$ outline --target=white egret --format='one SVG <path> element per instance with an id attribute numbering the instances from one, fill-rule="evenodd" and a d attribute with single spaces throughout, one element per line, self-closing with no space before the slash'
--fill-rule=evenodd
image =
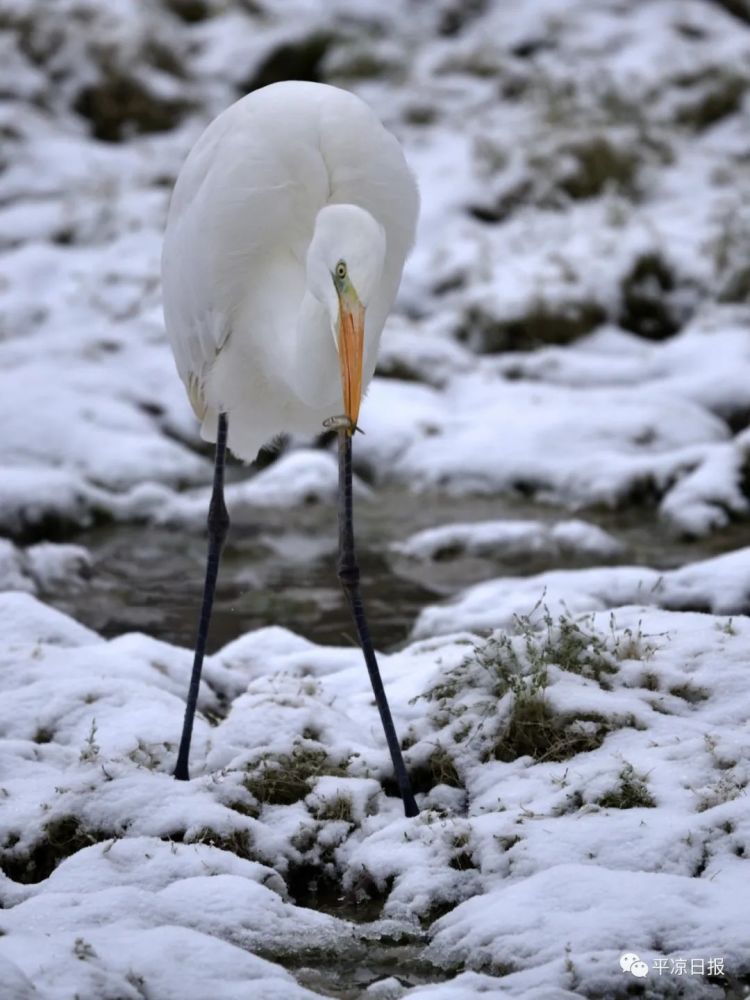
<path id="1" fill-rule="evenodd" d="M 206 578 L 188 701 L 175 776 L 187 780 L 190 739 L 221 551 L 230 525 L 222 492 L 226 448 L 251 462 L 262 445 L 281 432 L 315 433 L 333 416 L 339 439 L 339 577 L 351 606 L 407 815 L 417 812 L 362 609 L 352 527 L 351 442 L 359 414 L 361 396 L 373 374 L 382 327 L 394 301 L 406 256 L 414 240 L 418 209 L 418 190 L 398 143 L 362 99 L 327 85 L 291 81 L 268 86 L 237 101 L 210 124 L 185 160 L 172 195 L 163 250 L 162 271 L 165 323 L 178 368 L 205 439 L 216 442 L 214 485 L 208 516 L 209 544 Z"/>

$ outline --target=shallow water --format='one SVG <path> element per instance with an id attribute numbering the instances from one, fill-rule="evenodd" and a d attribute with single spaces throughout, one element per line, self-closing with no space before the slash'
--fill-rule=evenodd
<path id="1" fill-rule="evenodd" d="M 301 985 L 336 1000 L 362 1000 L 371 994 L 368 989 L 373 983 L 392 978 L 397 979 L 400 985 L 407 989 L 432 983 L 444 982 L 449 976 L 427 963 L 422 956 L 424 947 L 413 944 L 381 944 L 374 942 L 368 944 L 366 958 L 355 954 L 349 959 L 338 958 L 328 963 L 319 961 L 294 967 L 287 963 L 287 967 Z"/>
<path id="2" fill-rule="evenodd" d="M 251 523 L 234 521 L 223 556 L 208 648 L 215 650 L 246 631 L 266 625 L 283 625 L 319 643 L 339 645 L 354 642 L 352 622 L 336 577 L 337 516 L 333 505 L 317 504 L 291 511 L 258 510 Z M 597 564 L 595 560 L 570 559 L 563 564 L 538 555 L 512 562 L 489 558 L 463 557 L 446 561 L 419 563 L 396 556 L 390 546 L 416 531 L 443 524 L 505 518 L 552 521 L 577 515 L 556 508 L 508 498 L 456 498 L 433 494 L 417 495 L 395 487 L 375 490 L 370 499 L 356 501 L 355 526 L 365 603 L 377 648 L 392 649 L 406 641 L 417 614 L 425 606 L 474 583 L 500 575 L 527 575 L 548 569 Z M 181 646 L 192 646 L 202 590 L 206 549 L 205 533 L 198 529 L 119 525 L 83 532 L 74 540 L 91 550 L 94 571 L 88 585 L 79 591 L 59 590 L 45 595 L 51 602 L 107 637 L 136 629 Z M 673 539 L 651 510 L 637 509 L 625 512 L 599 511 L 580 515 L 613 533 L 626 547 L 616 562 L 642 564 L 665 569 L 747 544 L 747 528 L 738 525 L 698 543 Z"/>

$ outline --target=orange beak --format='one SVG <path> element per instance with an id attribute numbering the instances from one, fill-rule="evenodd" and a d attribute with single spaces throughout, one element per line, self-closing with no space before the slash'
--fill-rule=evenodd
<path id="1" fill-rule="evenodd" d="M 351 306 L 339 299 L 339 338 L 338 347 L 341 370 L 344 410 L 350 422 L 350 435 L 356 428 L 361 403 L 365 309 L 357 299 Z"/>

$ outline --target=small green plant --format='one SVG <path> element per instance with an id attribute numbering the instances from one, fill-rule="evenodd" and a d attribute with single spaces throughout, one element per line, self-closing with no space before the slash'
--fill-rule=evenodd
<path id="1" fill-rule="evenodd" d="M 96 742 L 97 727 L 95 717 L 92 721 L 89 733 L 85 740 L 84 746 L 79 756 L 80 762 L 95 762 L 98 758 L 100 747 Z"/>
<path id="2" fill-rule="evenodd" d="M 353 811 L 353 803 L 350 795 L 343 793 L 338 793 L 330 798 L 323 799 L 311 808 L 313 816 L 320 821 L 344 821 L 350 823 L 354 822 Z"/>
<path id="3" fill-rule="evenodd" d="M 564 966 L 568 979 L 567 985 L 572 990 L 576 990 L 580 983 L 580 975 L 571 955 L 571 947 L 568 943 L 565 948 L 565 957 Z"/>
<path id="4" fill-rule="evenodd" d="M 695 791 L 699 797 L 696 807 L 697 811 L 701 812 L 733 800 L 744 794 L 747 782 L 743 775 L 737 771 L 737 760 L 721 752 L 719 748 L 718 739 L 707 733 L 704 737 L 704 742 L 707 753 L 711 756 L 713 764 L 721 773 L 715 781 Z"/>
<path id="5" fill-rule="evenodd" d="M 464 871 L 477 868 L 478 866 L 473 856 L 470 846 L 470 838 L 468 832 L 461 832 L 453 835 L 450 845 L 454 852 L 450 862 L 450 867 L 459 871 Z"/>
<path id="6" fill-rule="evenodd" d="M 712 784 L 703 788 L 699 792 L 699 797 L 695 811 L 702 812 L 735 799 L 745 793 L 746 782 L 732 773 L 724 773 Z"/>
<path id="7" fill-rule="evenodd" d="M 729 636 L 735 636 L 738 634 L 736 628 L 733 623 L 733 618 L 729 617 L 724 623 L 717 623 L 715 627 L 720 631 Z"/>
<path id="8" fill-rule="evenodd" d="M 627 809 L 640 807 L 651 808 L 655 807 L 656 803 L 646 787 L 645 777 L 637 774 L 630 763 L 626 761 L 619 775 L 619 786 L 607 793 L 598 800 L 598 804 L 603 808 Z"/>
<path id="9" fill-rule="evenodd" d="M 620 661 L 627 660 L 650 660 L 658 647 L 653 642 L 654 637 L 643 633 L 641 620 L 634 631 L 630 626 L 618 631 L 614 611 L 610 615 L 610 638 L 612 654 Z"/>
<path id="10" fill-rule="evenodd" d="M 568 614 L 561 614 L 555 622 L 545 607 L 544 622 L 546 629 L 546 640 L 544 646 L 544 655 L 563 669 L 597 681 L 604 687 L 606 675 L 616 673 L 617 666 L 613 659 L 613 650 L 609 650 L 607 637 L 595 631 L 592 616 L 584 616 L 576 620 Z"/>
<path id="11" fill-rule="evenodd" d="M 499 835 L 495 834 L 494 839 L 499 847 L 504 853 L 510 850 L 521 841 L 521 837 L 517 834 L 509 835 Z"/>
<path id="12" fill-rule="evenodd" d="M 253 845 L 250 833 L 246 830 L 235 830 L 227 834 L 222 834 L 211 828 L 203 827 L 190 840 L 185 842 L 204 844 L 233 854 L 244 859 L 253 859 L 254 855 L 252 849 Z"/>
<path id="13" fill-rule="evenodd" d="M 343 776 L 347 775 L 347 762 L 335 762 L 320 744 L 314 744 L 310 741 L 298 740 L 294 745 L 290 754 L 264 754 L 253 764 L 243 782 L 244 786 L 260 803 L 277 804 L 292 804 L 302 799 L 309 793 L 313 779 L 326 775 Z"/>
<path id="14" fill-rule="evenodd" d="M 610 732 L 624 725 L 636 726 L 633 717 L 610 719 L 596 713 L 555 713 L 542 697 L 515 699 L 509 719 L 492 748 L 492 755 L 496 759 L 509 762 L 523 756 L 530 756 L 538 762 L 567 760 L 579 753 L 591 751 L 599 747 Z"/>
<path id="15" fill-rule="evenodd" d="M 704 734 L 704 743 L 706 750 L 712 758 L 714 766 L 719 770 L 726 771 L 735 768 L 737 764 L 737 760 L 735 756 L 729 757 L 720 751 L 718 740 L 712 734 Z"/>
<path id="16" fill-rule="evenodd" d="M 490 639 L 476 657 L 481 664 L 495 663 L 503 681 L 507 683 L 512 676 L 521 673 L 531 675 L 532 685 L 540 689 L 546 685 L 547 669 L 552 666 L 597 681 L 605 690 L 609 688 L 608 676 L 617 673 L 619 661 L 627 659 L 646 659 L 653 654 L 655 647 L 647 643 L 639 625 L 635 633 L 630 627 L 618 632 L 613 615 L 610 620 L 610 635 L 598 632 L 595 627 L 592 614 L 574 618 L 567 611 L 554 618 L 547 607 L 540 603 L 527 615 L 516 615 L 514 619 L 514 632 Z M 514 636 L 523 637 L 523 653 L 519 653 Z M 540 607 L 542 611 L 541 621 L 535 620 L 535 616 Z"/>
<path id="17" fill-rule="evenodd" d="M 433 785 L 442 784 L 459 788 L 464 786 L 453 758 L 442 745 L 438 745 L 428 760 L 428 767 L 434 779 Z"/>
<path id="18" fill-rule="evenodd" d="M 238 799 L 226 803 L 228 808 L 242 815 L 257 819 L 261 814 L 262 806 L 248 795 L 249 801 Z"/>
<path id="19" fill-rule="evenodd" d="M 44 825 L 36 843 L 22 852 L 13 849 L 21 842 L 17 833 L 10 833 L 4 842 L 0 866 L 5 874 L 16 882 L 31 884 L 40 882 L 47 878 L 64 859 L 93 844 L 109 838 L 110 834 L 99 831 L 85 829 L 77 817 L 71 814 L 66 814 L 50 820 Z"/>
<path id="20" fill-rule="evenodd" d="M 438 730 L 450 727 L 452 743 L 463 754 L 479 743 L 479 758 L 509 761 L 527 755 L 538 761 L 560 761 L 599 747 L 609 732 L 624 726 L 638 727 L 634 716 L 608 718 L 596 712 L 557 712 L 546 695 L 553 672 L 566 671 L 594 681 L 608 691 L 623 659 L 648 659 L 656 648 L 640 627 L 618 630 L 612 617 L 608 631 L 598 631 L 593 615 L 573 617 L 567 611 L 554 617 L 541 600 L 528 615 L 516 616 L 511 630 L 497 633 L 473 649 L 473 653 L 423 696 L 435 704 L 431 719 Z M 659 687 L 656 674 L 643 675 L 648 686 Z M 440 760 L 432 760 L 433 771 Z"/>
<path id="21" fill-rule="evenodd" d="M 574 813 L 582 809 L 585 803 L 581 789 L 574 789 L 567 793 L 564 800 L 555 806 L 551 813 L 556 816 L 561 816 Z"/>
<path id="22" fill-rule="evenodd" d="M 430 754 L 418 764 L 410 763 L 409 767 L 410 777 L 414 789 L 416 793 L 427 792 L 436 786 L 442 784 L 457 788 L 464 787 L 454 759 L 442 744 L 438 743 Z"/>
<path id="23" fill-rule="evenodd" d="M 682 699 L 690 704 L 696 704 L 709 698 L 710 694 L 706 689 L 695 686 L 686 681 L 680 685 L 676 685 L 670 688 L 669 693 L 674 696 Z"/>

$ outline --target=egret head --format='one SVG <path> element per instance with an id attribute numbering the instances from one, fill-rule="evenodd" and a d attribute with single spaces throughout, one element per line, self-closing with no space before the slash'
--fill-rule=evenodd
<path id="1" fill-rule="evenodd" d="M 326 307 L 339 357 L 345 413 L 352 425 L 356 426 L 361 401 L 366 309 L 377 290 L 382 277 L 386 248 L 384 230 L 368 212 L 354 205 L 342 204 L 325 206 L 318 214 L 307 256 L 308 285 L 312 294 Z"/>

